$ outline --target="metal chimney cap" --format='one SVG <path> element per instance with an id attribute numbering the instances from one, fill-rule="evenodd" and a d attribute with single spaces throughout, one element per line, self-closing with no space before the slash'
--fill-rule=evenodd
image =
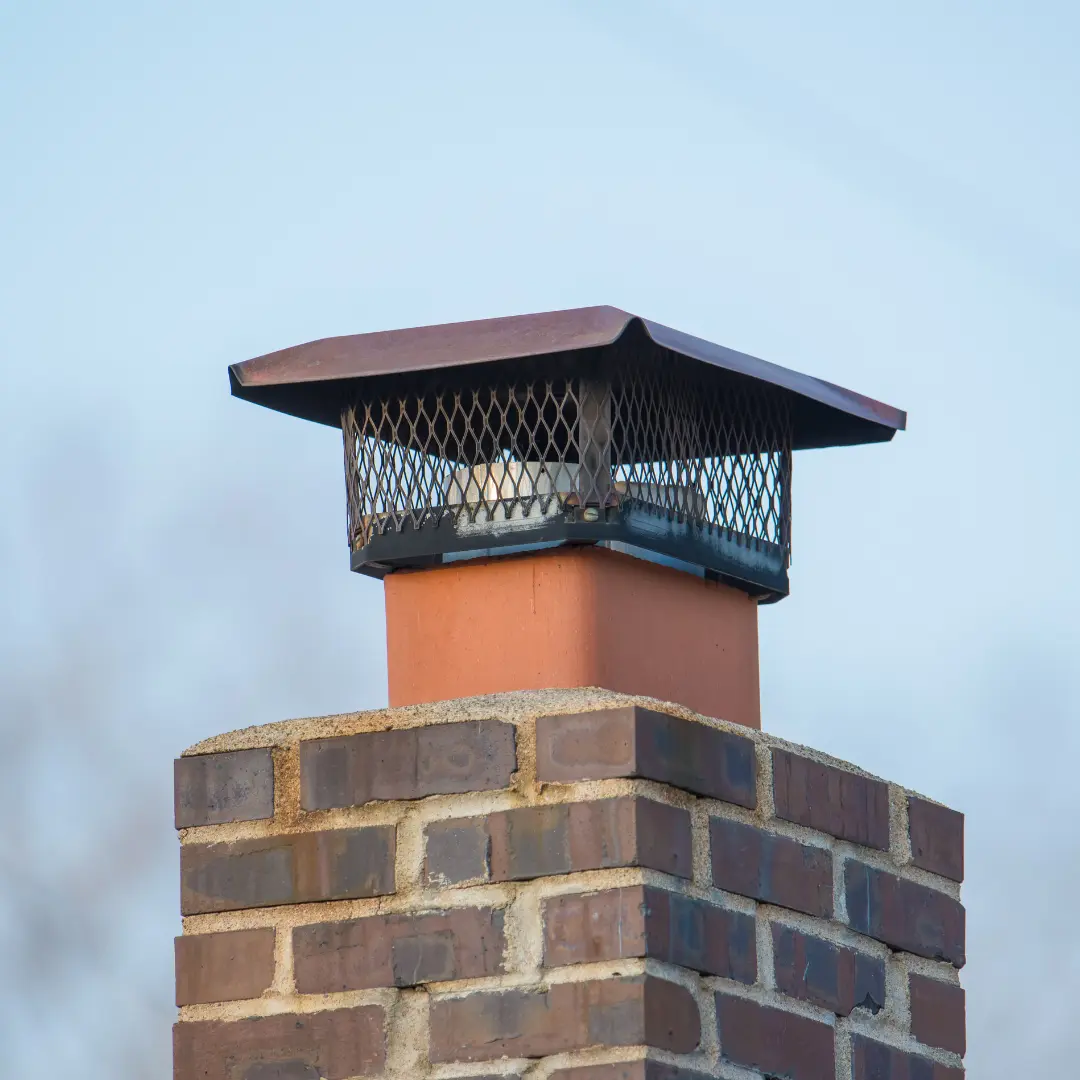
<path id="1" fill-rule="evenodd" d="M 300 418 L 339 427 L 343 411 L 355 402 L 358 381 L 490 363 L 509 370 L 517 360 L 608 348 L 635 329 L 665 351 L 777 388 L 789 398 L 794 450 L 887 441 L 906 426 L 905 412 L 836 385 L 700 339 L 614 307 L 600 306 L 328 338 L 277 351 L 229 367 L 233 395 Z"/>

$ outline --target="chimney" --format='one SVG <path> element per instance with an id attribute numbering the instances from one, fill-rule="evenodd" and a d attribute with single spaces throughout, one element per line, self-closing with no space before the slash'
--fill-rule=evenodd
<path id="1" fill-rule="evenodd" d="M 253 727 L 199 743 L 175 762 L 184 933 L 176 942 L 175 1080 L 529 1079 L 534 1080 L 690 1080 L 732 1076 L 808 1080 L 953 1080 L 963 1075 L 963 816 L 847 764 L 760 732 L 756 610 L 788 594 L 793 451 L 891 439 L 905 414 L 853 393 L 608 307 L 321 340 L 235 365 L 230 372 L 234 395 L 343 430 L 351 568 L 385 581 L 390 709 Z"/>

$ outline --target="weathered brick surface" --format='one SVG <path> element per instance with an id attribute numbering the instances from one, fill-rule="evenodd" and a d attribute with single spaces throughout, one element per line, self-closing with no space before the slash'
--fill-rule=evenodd
<path id="1" fill-rule="evenodd" d="M 642 866 L 684 877 L 692 875 L 690 815 L 685 810 L 637 797 L 630 796 L 587 802 L 515 809 L 491 814 L 487 819 L 490 839 L 490 873 L 493 881 L 519 880 L 608 867 Z"/>
<path id="2" fill-rule="evenodd" d="M 827 1024 L 755 1002 L 717 992 L 716 1004 L 721 1054 L 723 1059 L 745 1067 L 757 1069 L 770 1077 L 781 1077 L 785 1080 L 835 1080 L 834 1029 Z"/>
<path id="3" fill-rule="evenodd" d="M 963 965 L 964 913 L 944 877 L 963 878 L 963 817 L 922 798 L 908 799 L 912 868 L 876 869 L 870 848 L 888 849 L 891 810 L 887 785 L 769 741 L 776 820 L 698 803 L 696 812 L 666 804 L 659 784 L 755 809 L 759 746 L 750 738 L 647 709 L 621 708 L 540 718 L 536 725 L 536 767 L 540 785 L 641 777 L 650 784 L 600 784 L 571 803 L 547 803 L 561 792 L 528 784 L 512 795 L 512 809 L 477 812 L 507 799 L 455 798 L 456 793 L 505 789 L 514 782 L 520 728 L 494 718 L 317 739 L 352 727 L 308 723 L 282 742 L 279 766 L 300 758 L 300 783 L 278 790 L 279 830 L 319 824 L 320 830 L 207 844 L 198 832 L 182 836 L 182 910 L 201 931 L 177 939 L 177 1000 L 187 1016 L 218 1017 L 177 1025 L 175 1080 L 340 1080 L 384 1075 L 388 1031 L 405 1040 L 417 1078 L 465 1071 L 476 1080 L 521 1080 L 531 1069 L 499 1059 L 567 1057 L 538 1066 L 554 1080 L 706 1080 L 718 1070 L 785 1080 L 835 1080 L 837 1046 L 855 1040 L 851 1080 L 959 1080 L 963 1069 L 942 1067 L 933 1057 L 959 1062 L 964 1048 L 964 991 L 934 970 L 908 976 L 911 1035 L 896 1031 L 896 1017 L 882 1014 L 887 962 L 873 955 L 889 948 Z M 273 751 L 227 751 L 177 763 L 177 822 L 183 826 L 274 815 Z M 229 930 L 237 909 L 392 895 L 397 826 L 358 825 L 387 815 L 386 807 L 308 819 L 312 812 L 440 794 L 443 811 L 405 820 L 411 865 L 414 826 L 423 829 L 420 883 L 406 874 L 387 914 L 381 904 L 271 912 L 241 922 L 283 923 L 254 930 Z M 702 1036 L 696 997 L 670 974 L 676 967 L 710 979 L 721 1047 L 689 1068 L 643 1059 L 695 1052 Z M 746 914 L 747 903 L 676 882 L 691 878 L 693 852 L 707 841 L 714 887 L 771 905 Z M 834 870 L 844 875 L 846 924 L 883 945 L 832 932 Z M 767 920 L 773 972 L 758 972 L 758 918 Z M 426 987 L 386 1026 L 393 988 Z M 501 884 L 542 879 L 576 891 L 558 896 Z M 636 875 L 591 873 L 626 867 L 650 868 L 649 883 L 625 884 Z M 304 996 L 301 1014 L 274 1011 L 297 1008 L 275 985 Z M 363 991 L 381 1005 L 342 1008 Z M 692 820 L 709 829 L 691 844 Z M 650 975 L 626 973 L 645 958 Z M 240 784 L 262 768 L 266 783 Z M 613 796 L 614 787 L 647 789 Z M 353 828 L 329 828 L 340 817 Z"/>
<path id="4" fill-rule="evenodd" d="M 655 1061 L 638 1060 L 633 1062 L 581 1066 L 556 1070 L 550 1074 L 548 1080 L 709 1080 L 704 1073 Z"/>
<path id="5" fill-rule="evenodd" d="M 777 817 L 824 832 L 841 839 L 887 851 L 890 842 L 888 785 L 880 781 L 820 763 L 780 748 L 772 750 L 774 799 Z"/>
<path id="6" fill-rule="evenodd" d="M 714 817 L 710 822 L 710 836 L 713 883 L 719 888 L 815 916 L 832 917 L 832 859 L 830 851 L 810 846 L 748 825 Z"/>
<path id="7" fill-rule="evenodd" d="M 854 1035 L 852 1048 L 853 1080 L 963 1080 L 964 1070 L 939 1064 L 928 1058 L 904 1052 L 859 1035 Z"/>
<path id="8" fill-rule="evenodd" d="M 178 1006 L 210 1002 L 220 1002 L 256 998 L 269 988 L 273 980 L 275 933 L 273 928 L 256 929 L 183 936 L 175 938 L 175 960 L 176 1002 Z"/>
<path id="9" fill-rule="evenodd" d="M 913 862 L 916 866 L 959 882 L 964 880 L 964 817 L 961 813 L 916 797 L 908 797 L 909 831 Z"/>
<path id="10" fill-rule="evenodd" d="M 425 847 L 424 880 L 428 885 L 449 885 L 472 881 L 488 880 L 490 875 L 489 858 L 490 841 L 486 818 L 474 817 L 444 820 L 431 823 L 425 828 Z"/>
<path id="11" fill-rule="evenodd" d="M 702 795 L 717 798 L 751 808 L 756 807 L 756 757 L 752 740 L 696 722 L 634 706 L 577 714 L 537 718 L 537 776 L 540 781 L 558 783 L 618 777 L 640 777 L 665 783 Z"/>
<path id="12" fill-rule="evenodd" d="M 268 749 L 248 750 L 178 758 L 174 763 L 174 816 L 177 829 L 189 827 L 271 818 L 274 811 L 274 781 L 272 752 Z"/>
<path id="13" fill-rule="evenodd" d="M 394 892 L 395 829 L 390 826 L 312 832 L 214 844 L 191 844 L 181 847 L 181 908 L 184 915 L 315 901 L 362 898 Z"/>
<path id="14" fill-rule="evenodd" d="M 961 904 L 945 894 L 876 869 L 852 859 L 845 868 L 845 885 L 848 922 L 852 929 L 899 949 L 929 958 L 946 960 L 959 968 L 965 963 L 965 913 Z"/>
<path id="15" fill-rule="evenodd" d="M 544 963 L 550 966 L 634 957 L 647 957 L 712 975 L 718 975 L 749 984 L 756 980 L 755 918 L 671 891 L 648 886 L 630 886 L 593 893 L 561 895 L 543 901 Z"/>
<path id="16" fill-rule="evenodd" d="M 435 1062 L 492 1060 L 502 1057 L 534 1058 L 594 1046 L 646 1045 L 685 1054 L 696 1049 L 700 1038 L 700 1020 L 693 996 L 682 986 L 649 976 L 640 976 L 553 985 L 545 993 L 518 989 L 474 993 L 467 996 L 433 1001 L 430 1008 L 430 1061 Z"/>
<path id="17" fill-rule="evenodd" d="M 364 918 L 297 927 L 292 933 L 296 984 L 300 993 L 327 993 L 387 986 L 404 987 L 454 979 L 488 976 L 502 973 L 505 946 L 503 910 L 475 907 L 414 914 L 377 915 Z"/>
<path id="18" fill-rule="evenodd" d="M 885 965 L 882 961 L 851 948 L 844 947 L 775 922 L 771 929 L 773 945 L 776 987 L 784 994 L 819 1005 L 845 1017 L 857 1007 L 863 1007 L 876 1015 L 885 1005 Z"/>
<path id="19" fill-rule="evenodd" d="M 284 1014 L 233 1021 L 181 1022 L 174 1027 L 174 1080 L 347 1080 L 354 1077 L 379 1075 L 385 1063 L 384 1009 L 371 1005 L 354 1008 L 321 1011 L 309 1014 Z"/>
<path id="20" fill-rule="evenodd" d="M 375 800 L 417 799 L 433 795 L 497 789 L 509 786 L 516 764 L 514 725 L 491 719 L 359 734 L 345 737 L 314 740 L 300 743 L 301 808 L 311 810 L 362 805 Z"/>
<path id="21" fill-rule="evenodd" d="M 966 1015 L 965 992 L 961 986 L 912 973 L 909 977 L 911 1016 L 911 1033 L 922 1043 L 956 1053 L 963 1057 L 966 1051 Z"/>

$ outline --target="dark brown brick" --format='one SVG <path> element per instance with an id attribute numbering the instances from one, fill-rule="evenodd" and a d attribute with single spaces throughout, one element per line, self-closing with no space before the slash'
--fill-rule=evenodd
<path id="1" fill-rule="evenodd" d="M 856 1034 L 853 1038 L 853 1080 L 963 1080 L 965 1070 L 942 1065 L 929 1059 L 893 1048 Z"/>
<path id="2" fill-rule="evenodd" d="M 484 1061 L 503 1057 L 534 1058 L 594 1046 L 646 1045 L 685 1054 L 695 1050 L 700 1038 L 700 1020 L 693 996 L 681 986 L 648 975 L 553 985 L 545 993 L 516 989 L 474 993 L 467 996 L 433 1001 L 430 1007 L 430 1060 L 434 1063 L 453 1061 Z"/>
<path id="3" fill-rule="evenodd" d="M 755 918 L 667 890 L 646 886 L 630 886 L 593 893 L 561 895 L 544 900 L 545 965 L 552 966 L 634 957 L 648 957 L 704 973 L 752 983 L 756 980 Z"/>
<path id="4" fill-rule="evenodd" d="M 902 950 L 933 959 L 943 959 L 961 968 L 965 961 L 965 911 L 959 902 L 943 893 L 873 868 L 856 860 L 851 860 L 846 864 L 845 883 L 848 924 L 856 931 L 881 941 L 895 949 Z"/>
<path id="5" fill-rule="evenodd" d="M 541 782 L 566 783 L 575 781 L 619 777 L 640 777 L 676 786 L 695 793 L 732 802 L 750 808 L 756 807 L 756 758 L 753 740 L 700 723 L 634 706 L 630 706 L 569 715 L 537 718 L 537 777 Z"/>
<path id="6" fill-rule="evenodd" d="M 320 1080 L 319 1071 L 316 1067 L 299 1060 L 291 1060 L 284 1062 L 257 1062 L 246 1068 L 243 1074 L 244 1080 Z"/>
<path id="7" fill-rule="evenodd" d="M 296 984 L 300 993 L 328 993 L 377 987 L 404 987 L 454 979 L 482 977 L 502 973 L 505 944 L 502 910 L 476 907 L 415 914 L 377 915 L 353 920 L 296 927 L 292 933 Z"/>
<path id="8" fill-rule="evenodd" d="M 633 1062 L 580 1066 L 557 1070 L 549 1075 L 548 1080 L 708 1080 L 706 1075 L 697 1071 L 653 1061 L 638 1060 Z"/>
<path id="9" fill-rule="evenodd" d="M 780 906 L 822 917 L 832 917 L 832 856 L 828 850 L 801 844 L 793 840 L 748 825 L 714 817 L 710 822 L 710 834 L 713 882 L 716 887 Z"/>
<path id="10" fill-rule="evenodd" d="M 772 929 L 776 986 L 782 993 L 829 1009 L 841 1016 L 848 1016 L 856 1007 L 865 1007 L 876 1015 L 885 1005 L 885 965 L 882 961 L 851 948 L 841 946 L 774 922 Z"/>
<path id="11" fill-rule="evenodd" d="M 914 865 L 962 883 L 964 876 L 964 815 L 948 808 L 913 796 L 908 798 L 909 834 Z"/>
<path id="12" fill-rule="evenodd" d="M 721 1056 L 725 1060 L 786 1080 L 835 1080 L 834 1033 L 830 1025 L 779 1009 L 765 1006 L 750 1000 L 717 993 L 716 1004 Z"/>
<path id="13" fill-rule="evenodd" d="M 458 884 L 468 881 L 489 879 L 489 853 L 490 841 L 486 818 L 475 817 L 445 820 L 431 823 L 426 828 L 424 877 L 427 884 L 442 885 Z"/>
<path id="14" fill-rule="evenodd" d="M 909 974 L 909 985 L 911 1012 L 911 1032 L 921 1043 L 949 1051 L 962 1056 L 966 1053 L 966 1013 L 965 992 L 961 986 L 915 974 Z"/>
<path id="15" fill-rule="evenodd" d="M 270 749 L 254 749 L 241 751 L 185 757 L 174 760 L 174 815 L 176 829 L 232 822 L 272 818 L 274 811 L 274 782 L 272 753 Z"/>
<path id="16" fill-rule="evenodd" d="M 366 1006 L 301 1014 L 284 1014 L 233 1021 L 180 1022 L 174 1026 L 174 1080 L 339 1080 L 380 1074 L 385 1063 L 384 1010 L 379 1006 Z"/>
<path id="17" fill-rule="evenodd" d="M 883 850 L 889 849 L 889 801 L 887 784 L 877 780 L 823 764 L 775 747 L 772 752 L 775 811 L 777 817 L 824 832 L 841 839 Z"/>
<path id="18" fill-rule="evenodd" d="M 685 810 L 638 797 L 629 796 L 596 801 L 514 809 L 488 815 L 491 880 L 519 880 L 608 867 L 643 866 L 683 877 L 692 875 L 690 817 Z"/>
<path id="19" fill-rule="evenodd" d="M 185 845 L 181 846 L 181 911 L 186 915 L 296 903 L 369 897 L 394 892 L 395 831 L 393 826 L 373 827 L 322 831 L 212 844 Z"/>
<path id="20" fill-rule="evenodd" d="M 180 1006 L 202 1003 L 241 1000 L 259 997 L 273 983 L 275 932 L 272 928 L 253 929 L 176 937 L 175 943 L 176 1004 Z"/>
<path id="21" fill-rule="evenodd" d="M 508 786 L 516 766 L 515 736 L 513 725 L 494 720 L 479 720 L 302 742 L 300 750 L 302 809 L 313 810 L 362 805 L 375 800 L 419 799 L 427 796 L 497 789 Z"/>

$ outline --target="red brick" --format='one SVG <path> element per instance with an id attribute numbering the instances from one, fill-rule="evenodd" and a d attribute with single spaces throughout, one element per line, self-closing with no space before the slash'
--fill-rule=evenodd
<path id="1" fill-rule="evenodd" d="M 914 865 L 962 883 L 964 876 L 964 814 L 913 796 L 908 798 L 909 834 Z"/>
<path id="2" fill-rule="evenodd" d="M 779 818 L 825 832 L 835 837 L 887 851 L 890 843 L 889 826 L 890 822 L 888 787 L 884 782 L 817 762 L 776 747 L 772 752 L 775 811 Z"/>
<path id="3" fill-rule="evenodd" d="M 182 1022 L 174 1026 L 174 1080 L 340 1080 L 381 1074 L 385 1063 L 384 1014 L 383 1007 L 372 1005 L 304 1014 L 284 1014 L 233 1021 Z"/>
<path id="4" fill-rule="evenodd" d="M 609 867 L 642 866 L 688 878 L 692 874 L 690 815 L 684 810 L 642 798 L 629 796 L 587 802 L 523 808 L 493 813 L 487 819 L 490 841 L 490 868 L 492 881 L 518 880 Z"/>
<path id="5" fill-rule="evenodd" d="M 721 729 L 635 706 L 630 706 L 568 715 L 537 718 L 537 778 L 543 782 L 561 783 L 619 777 L 642 777 L 750 808 L 756 807 L 756 756 L 752 740 Z"/>
<path id="6" fill-rule="evenodd" d="M 181 908 L 184 915 L 307 902 L 359 898 L 394 892 L 395 829 L 391 826 L 373 827 L 322 831 L 212 844 L 182 845 L 181 850 Z"/>
<path id="7" fill-rule="evenodd" d="M 724 1060 L 786 1080 L 835 1080 L 834 1030 L 830 1025 L 779 1009 L 765 1006 L 751 1000 L 716 993 L 716 1004 L 721 1056 Z"/>
<path id="8" fill-rule="evenodd" d="M 550 1074 L 547 1080 L 709 1080 L 704 1073 L 655 1061 L 638 1060 L 633 1062 L 580 1066 L 557 1070 Z"/>
<path id="9" fill-rule="evenodd" d="M 554 985 L 542 993 L 518 989 L 474 993 L 467 996 L 433 1001 L 430 1007 L 430 1060 L 434 1063 L 454 1061 L 485 1061 L 503 1057 L 534 1058 L 595 1046 L 646 1045 L 685 1054 L 695 1050 L 700 1040 L 700 1021 L 694 997 L 682 986 L 647 975 Z"/>
<path id="10" fill-rule="evenodd" d="M 677 893 L 649 886 L 629 886 L 586 894 L 571 894 L 549 898 L 543 902 L 546 966 L 552 966 L 635 957 L 647 957 L 705 973 L 752 983 L 756 980 L 755 918 Z"/>
<path id="11" fill-rule="evenodd" d="M 275 932 L 273 928 L 253 929 L 184 936 L 175 938 L 176 1005 L 181 1006 L 202 1003 L 241 1000 L 259 997 L 273 983 Z"/>
<path id="12" fill-rule="evenodd" d="M 425 828 L 425 854 L 424 875 L 425 883 L 431 885 L 448 885 L 474 881 L 486 881 L 490 878 L 489 857 L 490 842 L 486 817 L 472 817 L 433 822 Z"/>
<path id="13" fill-rule="evenodd" d="M 911 1012 L 911 1033 L 922 1043 L 964 1056 L 966 1050 L 966 1016 L 965 993 L 962 987 L 954 983 L 948 983 L 916 974 L 909 974 L 909 985 Z"/>
<path id="14" fill-rule="evenodd" d="M 293 929 L 293 945 L 296 985 L 300 993 L 328 993 L 377 987 L 404 987 L 454 979 L 483 977 L 502 973 L 505 944 L 502 910 L 476 907 L 415 914 L 376 915 L 360 919 L 303 926 Z"/>
<path id="15" fill-rule="evenodd" d="M 369 733 L 302 742 L 300 752 L 302 809 L 312 810 L 361 805 L 377 800 L 411 800 L 439 794 L 452 794 L 508 787 L 516 767 L 515 735 L 513 725 L 490 719 Z"/>
<path id="16" fill-rule="evenodd" d="M 725 819 L 713 818 L 710 822 L 710 833 L 713 883 L 718 888 L 816 916 L 831 917 L 833 912 L 832 892 L 833 874 L 831 853 L 751 826 Z"/>
<path id="17" fill-rule="evenodd" d="M 890 1047 L 856 1034 L 853 1038 L 853 1080 L 963 1080 L 964 1069 L 945 1066 L 926 1058 Z"/>
<path id="18" fill-rule="evenodd" d="M 232 822 L 272 818 L 274 811 L 274 781 L 272 751 L 265 748 L 178 758 L 174 763 L 174 815 L 176 829 Z"/>
<path id="19" fill-rule="evenodd" d="M 858 1007 L 866 1008 L 876 1015 L 885 1005 L 885 962 L 854 949 L 839 945 L 774 922 L 772 926 L 775 977 L 777 988 L 786 995 L 811 1002 L 845 1017 Z"/>
<path id="20" fill-rule="evenodd" d="M 845 882 L 848 924 L 856 931 L 881 941 L 893 948 L 930 958 L 946 960 L 959 968 L 965 963 L 965 911 L 959 902 L 943 893 L 868 866 L 855 859 L 846 864 Z"/>

